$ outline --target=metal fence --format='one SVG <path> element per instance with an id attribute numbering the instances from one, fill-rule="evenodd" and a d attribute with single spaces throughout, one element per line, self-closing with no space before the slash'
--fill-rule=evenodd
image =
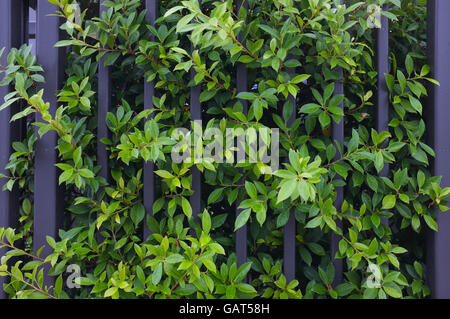
<path id="1" fill-rule="evenodd" d="M 0 0 L 0 47 L 6 47 L 6 52 L 25 43 L 34 44 L 38 62 L 44 67 L 46 82 L 38 88 L 44 90 L 44 100 L 50 102 L 51 107 L 50 111 L 54 113 L 57 108 L 56 91 L 61 88 L 64 76 L 64 59 L 67 52 L 62 48 L 55 48 L 54 45 L 62 36 L 59 28 L 60 18 L 48 15 L 55 12 L 55 7 L 46 0 Z M 428 0 L 428 51 L 429 62 L 434 72 L 433 76 L 441 83 L 441 87 L 432 87 L 429 98 L 427 119 L 430 136 L 430 143 L 436 151 L 436 158 L 433 165 L 434 175 L 442 175 L 444 185 L 450 184 L 450 143 L 446 133 L 450 119 L 450 50 L 450 19 L 446 16 L 450 9 L 450 0 Z M 34 221 L 33 242 L 35 250 L 46 245 L 46 236 L 56 237 L 63 210 L 63 204 L 58 185 L 58 172 L 55 166 L 57 155 L 55 147 L 57 143 L 57 134 L 50 132 L 36 142 L 35 167 Z M 450 215 L 438 214 L 439 232 L 428 235 L 427 251 L 429 280 L 433 298 L 450 298 Z M 389 70 L 388 52 L 389 46 L 389 29 L 387 17 L 382 17 L 382 28 L 377 30 L 376 56 L 379 86 L 377 93 L 377 131 L 388 131 L 389 108 L 388 91 L 384 76 Z M 105 145 L 99 141 L 109 134 L 105 119 L 111 103 L 111 90 L 110 67 L 104 67 L 101 62 L 98 71 L 98 164 L 102 166 L 101 176 L 108 178 L 108 155 Z M 19 121 L 13 125 L 9 122 L 11 115 L 19 109 L 20 105 L 15 106 L 0 112 L 0 173 L 8 162 L 12 142 L 21 139 L 24 135 L 24 123 Z M 292 213 L 284 229 L 284 272 L 288 281 L 295 279 L 295 219 Z M 0 227 L 15 227 L 15 222 L 18 211 L 17 188 L 10 192 L 0 192 Z M 143 198 L 147 213 L 151 211 L 154 199 L 154 167 L 152 163 L 145 165 L 143 177 L 144 183 Z M 247 261 L 247 230 L 245 226 L 236 231 L 236 253 L 239 265 Z M 194 195 L 189 199 L 194 212 L 199 213 L 201 208 L 201 173 L 194 167 L 193 176 L 193 185 Z M 190 101 L 192 120 L 201 120 L 200 85 L 191 88 Z M 152 25 L 158 16 L 158 0 L 145 0 L 148 21 Z M 247 71 L 244 65 L 239 65 L 237 72 L 237 91 L 247 91 Z M 144 82 L 144 108 L 151 108 L 154 91 L 154 82 Z M 333 127 L 333 138 L 344 145 L 344 125 L 343 121 Z M 340 281 L 343 275 L 342 260 L 335 260 L 336 272 L 336 281 Z M 332 249 L 333 257 L 338 248 L 338 238 L 332 238 Z M 343 200 L 343 189 L 339 189 L 336 204 L 340 206 Z M 344 90 L 342 83 L 337 82 L 335 94 L 342 94 Z M 6 87 L 0 87 L 0 96 L 4 97 L 10 90 Z M 102 4 L 105 0 L 99 2 L 101 12 L 106 9 Z M 388 171 L 387 165 L 380 174 L 386 175 Z M 6 297 L 0 288 L 0 299 Z M 0 276 L 0 287 L 2 287 L 4 278 Z M 149 236 L 149 230 L 145 227 L 145 236 Z M 6 63 L 6 53 L 1 62 Z M 43 251 L 43 255 L 49 252 L 48 248 Z M 248 105 L 243 101 L 245 111 Z M 5 253 L 2 249 L 0 256 Z"/>

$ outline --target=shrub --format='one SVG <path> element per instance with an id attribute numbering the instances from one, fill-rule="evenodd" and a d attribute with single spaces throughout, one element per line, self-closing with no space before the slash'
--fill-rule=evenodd
<path id="1" fill-rule="evenodd" d="M 27 140 L 14 143 L 5 190 L 11 190 L 15 183 L 22 189 L 20 228 L 0 230 L 0 245 L 10 248 L 0 267 L 1 274 L 12 279 L 4 288 L 11 298 L 133 298 L 137 297 L 158 298 L 340 298 L 426 297 L 429 293 L 424 270 L 423 238 L 426 227 L 437 231 L 436 208 L 445 211 L 450 188 L 440 188 L 440 177 L 432 176 L 428 167 L 434 152 L 426 143 L 423 99 L 427 94 L 425 82 L 438 83 L 427 76 L 430 70 L 424 62 L 426 7 L 423 0 L 358 1 L 300 0 L 249 1 L 248 8 L 231 1 L 160 1 L 161 16 L 153 27 L 148 24 L 141 0 L 106 0 L 107 11 L 98 17 L 91 2 L 85 1 L 81 24 L 76 24 L 70 0 L 49 0 L 65 21 L 61 27 L 69 36 L 55 45 L 68 47 L 65 86 L 57 93 L 61 105 L 54 115 L 34 85 L 43 81 L 42 70 L 27 45 L 9 52 L 2 85 L 14 85 L 0 110 L 19 100 L 27 106 L 11 120 L 40 115 L 39 120 L 29 120 Z M 215 128 L 225 136 L 227 128 L 279 128 L 280 158 L 286 159 L 280 170 L 270 171 L 265 163 L 173 162 L 171 155 L 174 140 L 170 138 L 176 129 L 190 127 L 190 87 L 200 86 L 204 128 Z M 34 141 L 50 131 L 58 132 L 59 182 L 65 194 L 64 229 L 59 230 L 59 239 L 47 237 L 53 253 L 43 257 L 32 249 Z M 367 27 L 368 5 L 389 3 L 391 10 L 382 13 L 391 20 L 390 73 L 386 75 L 391 105 L 389 131 L 375 131 L 374 93 L 377 89 L 377 73 L 374 64 L 374 30 Z M 100 176 L 96 157 L 97 89 L 96 71 L 101 57 L 112 70 L 112 109 L 106 120 L 112 137 L 101 140 L 110 150 L 110 182 Z M 297 280 L 288 283 L 282 272 L 282 231 L 291 211 L 296 220 Z M 142 163 L 155 163 L 157 199 L 150 214 L 146 214 L 142 201 Z M 192 194 L 192 172 L 195 167 L 203 173 L 203 210 L 195 219 L 188 199 Z M 249 228 L 248 243 L 249 261 L 238 268 L 234 251 L 235 231 L 246 224 Z M 68 266 L 75 264 L 80 267 L 79 289 L 62 287 Z M 143 109 L 143 79 L 155 82 L 154 109 Z M 239 64 L 248 68 L 248 91 L 237 92 L 236 71 Z M 343 146 L 331 138 L 331 126 L 344 121 L 347 138 Z M 345 278 L 336 280 L 334 260 L 343 260 Z M 338 188 L 345 189 L 343 205 L 335 206 Z M 56 277 L 54 287 L 45 286 L 42 279 L 47 275 Z M 338 238 L 338 251 L 331 253 L 330 237 Z M 344 82 L 344 94 L 335 91 L 338 80 Z M 153 235 L 143 239 L 143 227 L 148 227 Z M 390 166 L 387 176 L 378 175 L 386 164 Z M 235 219 L 235 205 L 243 211 Z M 10 263 L 13 256 L 21 256 L 15 264 Z M 25 238 L 22 249 L 16 242 Z M 210 145 L 210 140 L 204 140 L 203 147 Z"/>

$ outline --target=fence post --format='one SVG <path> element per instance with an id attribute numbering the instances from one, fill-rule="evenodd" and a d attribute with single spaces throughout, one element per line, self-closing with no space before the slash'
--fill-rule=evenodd
<path id="1" fill-rule="evenodd" d="M 2 66 L 7 66 L 7 56 L 11 48 L 15 47 L 18 48 L 22 44 L 24 37 L 24 5 L 23 1 L 5 0 L 0 2 L 0 49 L 5 47 L 1 61 Z M 23 121 L 18 121 L 11 123 L 9 122 L 12 115 L 20 108 L 19 103 L 12 105 L 8 108 L 0 112 L 0 173 L 9 176 L 8 172 L 4 169 L 9 161 L 9 157 L 11 153 L 11 143 L 15 140 L 20 137 L 20 132 Z M 18 192 L 17 187 L 14 187 L 12 192 L 5 191 L 1 191 L 3 184 L 3 179 L 0 187 L 0 227 L 6 228 L 16 226 L 19 207 Z M 6 283 L 6 277 L 0 277 L 0 299 L 5 299 L 7 296 L 3 289 L 3 284 Z M 0 87 L 1 106 L 4 97 L 11 91 L 8 86 Z M 7 249 L 3 248 L 0 251 L 0 257 L 6 253 Z"/>
<path id="2" fill-rule="evenodd" d="M 340 236 L 332 232 L 331 245 L 331 257 L 333 261 L 335 268 L 335 276 L 334 285 L 338 284 L 342 281 L 343 273 L 343 259 L 335 259 L 335 256 L 338 251 Z M 343 154 L 344 152 L 344 116 L 338 124 L 333 122 L 332 127 L 332 138 L 339 143 Z M 344 199 L 344 187 L 336 187 L 336 199 L 334 204 L 337 210 L 341 209 Z M 340 80 L 335 82 L 335 90 L 334 94 L 337 95 L 344 94 L 344 89 L 342 81 L 343 73 L 341 68 L 339 71 L 340 76 Z M 342 221 L 336 221 L 337 226 L 342 228 Z M 344 109 L 344 101 L 338 106 L 342 109 Z M 339 149 L 336 154 L 336 159 L 339 158 Z M 336 176 L 337 179 L 342 179 L 342 177 Z"/>
<path id="3" fill-rule="evenodd" d="M 57 158 L 56 146 L 58 138 L 56 132 L 50 131 L 36 141 L 35 160 L 35 183 L 33 248 L 35 253 L 43 246 L 45 246 L 40 256 L 47 256 L 51 251 L 50 247 L 46 241 L 46 236 L 57 237 L 57 231 L 58 227 L 61 223 L 64 212 L 63 205 L 63 198 L 57 183 L 59 173 L 55 165 Z M 38 86 L 38 90 L 44 89 L 43 100 L 50 103 L 50 113 L 55 114 L 57 107 L 57 101 L 56 92 L 60 87 L 64 74 L 64 49 L 54 47 L 55 43 L 59 40 L 59 31 L 60 21 L 59 17 L 48 15 L 55 14 L 57 7 L 47 1 L 38 1 L 37 6 L 37 59 L 44 69 L 46 82 Z M 44 285 L 51 285 L 54 280 L 45 275 Z M 36 121 L 43 121 L 38 114 Z"/>
<path id="4" fill-rule="evenodd" d="M 385 78 L 385 74 L 389 74 L 389 21 L 387 17 L 381 14 L 381 28 L 376 30 L 376 63 L 378 75 L 377 78 L 378 87 L 377 92 L 377 131 L 379 132 L 384 131 L 388 131 L 389 115 L 389 93 Z M 384 165 L 383 169 L 380 173 L 380 176 L 388 176 L 388 165 Z M 385 5 L 382 11 L 387 11 L 389 6 Z"/>
<path id="5" fill-rule="evenodd" d="M 381 14 L 381 28 L 376 31 L 376 65 L 378 74 L 377 77 L 377 82 L 378 86 L 376 96 L 376 105 L 377 109 L 376 128 L 378 132 L 389 131 L 388 122 L 389 124 L 389 93 L 385 77 L 385 74 L 389 74 L 389 19 L 385 16 Z M 387 177 L 389 172 L 389 164 L 384 164 L 383 168 L 379 174 L 380 177 Z M 388 226 L 389 220 L 383 217 L 381 220 L 381 224 Z M 388 11 L 388 6 L 386 3 L 381 10 Z M 389 143 L 385 143 L 386 146 Z"/>
<path id="6" fill-rule="evenodd" d="M 237 264 L 239 266 L 243 264 L 247 261 L 247 225 L 245 224 L 235 232 L 235 248 L 236 252 Z M 237 67 L 236 88 L 238 93 L 248 91 L 248 72 L 245 64 L 241 63 L 237 63 Z M 237 10 L 238 10 L 237 14 L 239 15 L 239 10 L 242 5 L 247 9 L 248 3 L 244 0 L 238 1 Z M 248 104 L 247 100 L 241 100 L 243 107 L 243 112 L 247 117 L 248 109 Z M 236 219 L 243 210 L 238 208 L 240 202 L 236 201 Z M 243 184 L 245 180 L 241 178 L 239 184 Z M 240 42 L 241 38 L 241 34 L 239 34 L 238 39 Z M 240 148 L 239 144 L 237 147 Z"/>
<path id="7" fill-rule="evenodd" d="M 450 185 L 450 147 L 447 134 L 450 120 L 450 110 L 449 106 L 450 96 L 450 20 L 448 16 L 450 9 L 450 0 L 428 0 L 428 57 L 432 72 L 431 76 L 440 82 L 440 87 L 432 85 L 427 109 L 428 123 L 430 138 L 436 154 L 433 165 L 434 175 L 442 177 L 442 184 L 446 186 Z M 440 230 L 435 233 L 429 233 L 427 254 L 428 262 L 428 273 L 432 297 L 439 299 L 450 298 L 450 255 L 449 251 L 450 243 L 450 214 L 437 212 L 437 222 Z"/>
<path id="8" fill-rule="evenodd" d="M 190 199 L 190 203 L 192 210 L 192 217 L 195 219 L 200 211 L 201 209 L 201 178 L 202 176 L 200 171 L 195 164 L 191 168 L 192 176 L 192 185 L 191 187 L 194 192 Z M 200 100 L 201 88 L 201 83 L 191 87 L 190 92 L 190 103 L 191 121 L 200 121 L 201 124 L 202 115 L 201 104 Z M 195 73 L 194 67 L 190 69 L 190 77 L 191 81 L 194 81 Z M 192 159 L 195 163 L 196 153 L 196 147 L 194 146 L 193 150 Z M 193 45 L 191 45 L 191 51 L 193 52 L 195 49 Z M 194 134 L 195 136 L 194 124 L 191 128 Z M 201 0 L 199 0 L 199 4 L 201 7 Z"/>
<path id="9" fill-rule="evenodd" d="M 283 240 L 283 266 L 284 274 L 288 283 L 295 279 L 296 255 L 296 229 L 295 208 L 292 208 L 289 213 L 289 217 L 287 222 L 284 227 Z M 288 99 L 289 102 L 292 103 L 292 113 L 287 123 L 287 127 L 291 128 L 295 121 L 297 113 L 296 100 L 291 94 Z M 291 69 L 287 72 L 291 74 L 295 71 Z"/>
<path id="10" fill-rule="evenodd" d="M 144 164 L 143 175 L 143 198 L 146 215 L 150 214 L 152 211 L 155 196 L 154 187 L 154 162 L 149 162 Z M 148 82 L 144 78 L 144 109 L 151 109 L 153 106 L 153 97 L 155 94 L 154 81 Z M 146 0 L 146 18 L 150 25 L 154 25 L 156 19 L 158 14 L 158 0 Z M 151 233 L 149 229 L 146 224 L 146 219 L 144 219 L 144 235 L 143 239 L 146 240 Z M 153 34 L 150 38 L 154 39 Z"/>
<path id="11" fill-rule="evenodd" d="M 110 66 L 104 66 L 105 55 L 98 61 L 98 112 L 97 143 L 97 161 L 101 168 L 99 175 L 109 181 L 109 158 L 106 146 L 105 144 L 101 142 L 101 139 L 109 137 L 109 131 L 106 124 L 107 114 L 109 112 L 111 103 L 111 83 Z M 100 15 L 108 9 L 102 4 L 107 0 L 100 0 Z"/>
<path id="12" fill-rule="evenodd" d="M 331 258 L 335 267 L 335 278 L 333 284 L 334 285 L 341 283 L 343 276 L 343 259 L 335 259 L 335 256 L 338 251 L 340 236 L 332 232 L 331 239 Z M 345 118 L 344 115 L 339 123 L 332 122 L 332 139 L 338 142 L 342 150 L 342 153 L 344 153 L 344 120 Z M 344 187 L 336 187 L 336 199 L 333 205 L 339 210 L 343 204 L 344 196 Z M 339 80 L 335 81 L 335 88 L 334 95 L 344 94 L 344 88 L 342 80 L 343 78 L 343 72 L 342 68 L 339 68 Z M 340 103 L 339 107 L 344 111 L 344 100 Z M 336 159 L 340 158 L 339 151 L 336 144 L 335 146 L 338 150 L 336 153 Z M 342 223 L 339 219 L 336 223 L 338 227 L 342 227 Z M 343 179 L 339 176 L 336 176 L 337 179 Z M 342 0 L 340 0 L 340 4 L 342 4 Z"/>

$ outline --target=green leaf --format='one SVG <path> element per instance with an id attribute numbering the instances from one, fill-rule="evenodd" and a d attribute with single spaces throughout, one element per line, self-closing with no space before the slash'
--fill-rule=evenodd
<path id="1" fill-rule="evenodd" d="M 254 287 L 249 284 L 241 283 L 240 283 L 236 285 L 237 289 L 242 292 L 251 294 L 256 293 L 256 291 Z"/>
<path id="2" fill-rule="evenodd" d="M 256 199 L 257 197 L 257 192 L 256 188 L 254 184 L 248 181 L 245 181 L 245 188 L 247 192 L 247 193 L 251 199 Z"/>
<path id="3" fill-rule="evenodd" d="M 160 198 L 156 200 L 153 205 L 152 210 L 153 214 L 155 214 L 162 209 L 165 203 L 165 199 L 164 198 Z"/>
<path id="4" fill-rule="evenodd" d="M 225 255 L 225 251 L 223 247 L 220 244 L 216 243 L 211 243 L 207 246 L 210 248 L 215 252 L 222 255 Z"/>
<path id="5" fill-rule="evenodd" d="M 93 172 L 91 170 L 87 169 L 82 169 L 78 170 L 78 173 L 82 176 L 86 178 L 94 178 L 95 176 Z"/>
<path id="6" fill-rule="evenodd" d="M 160 282 L 162 275 L 162 263 L 159 263 L 155 269 L 152 274 L 152 282 L 155 286 L 156 285 Z"/>
<path id="7" fill-rule="evenodd" d="M 397 71 L 397 78 L 400 84 L 401 89 L 402 93 L 405 91 L 406 85 L 406 78 L 402 71 L 398 70 Z"/>
<path id="8" fill-rule="evenodd" d="M 119 241 L 117 241 L 114 247 L 115 250 L 117 250 L 124 246 L 127 242 L 128 238 L 126 237 L 121 238 Z"/>
<path id="9" fill-rule="evenodd" d="M 255 100 L 257 97 L 257 95 L 253 93 L 249 92 L 239 92 L 241 93 L 237 94 L 236 98 L 240 99 L 251 100 Z"/>
<path id="10" fill-rule="evenodd" d="M 396 196 L 394 195 L 387 195 L 383 198 L 382 207 L 383 209 L 387 209 L 387 210 L 391 209 L 395 206 L 396 202 Z"/>
<path id="11" fill-rule="evenodd" d="M 104 294 L 105 299 L 106 297 L 110 297 L 117 293 L 118 292 L 118 288 L 116 287 L 112 287 L 108 289 L 107 289 Z"/>
<path id="12" fill-rule="evenodd" d="M 297 185 L 297 181 L 295 179 L 291 179 L 289 180 L 284 180 L 280 189 L 277 199 L 277 203 L 279 203 L 290 197 L 294 190 Z"/>
<path id="13" fill-rule="evenodd" d="M 284 210 L 278 215 L 277 220 L 277 227 L 279 228 L 284 226 L 287 222 L 289 220 L 290 212 L 289 210 Z"/>
<path id="14" fill-rule="evenodd" d="M 217 270 L 215 264 L 212 260 L 211 258 L 204 258 L 203 257 L 202 262 L 208 270 L 209 270 L 215 273 Z"/>
<path id="15" fill-rule="evenodd" d="M 191 206 L 189 202 L 185 197 L 181 197 L 182 199 L 182 209 L 184 214 L 190 219 L 192 215 L 192 210 Z"/>
<path id="16" fill-rule="evenodd" d="M 438 226 L 436 222 L 432 217 L 427 215 L 423 215 L 423 217 L 426 223 L 430 229 L 437 232 L 438 230 Z"/>
<path id="17" fill-rule="evenodd" d="M 402 296 L 403 296 L 400 288 L 395 284 L 391 282 L 390 283 L 386 283 L 383 287 L 383 290 L 390 296 L 394 298 L 402 298 Z"/>
<path id="18" fill-rule="evenodd" d="M 318 216 L 308 222 L 305 226 L 305 228 L 315 228 L 321 225 L 322 221 L 322 216 Z"/>
<path id="19" fill-rule="evenodd" d="M 330 116 L 325 112 L 321 112 L 319 116 L 319 121 L 322 127 L 322 128 L 326 128 L 330 125 L 331 121 Z"/>
<path id="20" fill-rule="evenodd" d="M 166 179 L 173 178 L 175 177 L 170 173 L 168 171 L 162 170 L 158 170 L 154 172 L 159 176 L 163 178 L 168 178 Z"/>
<path id="21" fill-rule="evenodd" d="M 321 108 L 321 106 L 317 104 L 313 103 L 308 103 L 310 104 L 303 105 L 299 111 L 299 112 L 309 114 L 313 113 Z"/>
<path id="22" fill-rule="evenodd" d="M 411 104 L 412 107 L 420 114 L 422 114 L 422 105 L 420 101 L 411 95 L 409 95 L 409 100 Z"/>
<path id="23" fill-rule="evenodd" d="M 235 221 L 235 225 L 234 230 L 235 231 L 240 228 L 244 226 L 247 222 L 250 216 L 251 210 L 252 209 L 245 209 L 239 214 Z"/>
<path id="24" fill-rule="evenodd" d="M 145 207 L 141 204 L 143 203 L 138 203 L 131 208 L 130 215 L 131 218 L 136 227 L 137 227 L 140 222 L 144 219 L 145 215 Z"/>
<path id="25" fill-rule="evenodd" d="M 384 164 L 383 156 L 382 151 L 378 151 L 375 156 L 375 160 L 374 164 L 376 169 L 379 174 L 383 168 Z"/>
<path id="26" fill-rule="evenodd" d="M 395 81 L 395 77 L 390 74 L 383 74 L 385 75 L 386 83 L 390 92 L 393 92 Z"/>
<path id="27" fill-rule="evenodd" d="M 414 63 L 413 60 L 409 54 L 406 57 L 405 64 L 407 71 L 408 75 L 410 76 L 412 73 L 414 67 Z"/>
<path id="28" fill-rule="evenodd" d="M 73 169 L 67 169 L 69 170 L 65 170 L 59 177 L 59 185 L 60 185 L 69 179 L 73 174 Z"/>
<path id="29" fill-rule="evenodd" d="M 178 254 L 172 254 L 166 258 L 165 262 L 171 264 L 179 263 L 185 258 L 182 255 Z"/>
<path id="30" fill-rule="evenodd" d="M 211 228 L 211 219 L 210 215 L 206 209 L 205 209 L 202 214 L 202 225 L 203 231 L 208 234 Z"/>
<path id="31" fill-rule="evenodd" d="M 13 103 L 18 100 L 22 98 L 20 97 L 15 97 L 17 98 L 12 98 L 8 100 L 2 105 L 0 107 L 0 111 L 1 111 L 6 108 Z"/>
<path id="32" fill-rule="evenodd" d="M 121 52 L 112 52 L 107 54 L 104 59 L 104 66 L 109 66 L 113 65 L 121 54 Z"/>
<path id="33" fill-rule="evenodd" d="M 257 220 L 261 227 L 264 223 L 266 219 L 266 211 L 265 209 L 261 209 L 256 212 L 256 216 Z"/>
<path id="34" fill-rule="evenodd" d="M 296 84 L 301 83 L 299 82 L 303 82 L 310 78 L 310 75 L 308 74 L 300 74 L 302 75 L 298 75 L 291 80 L 290 82 Z"/>
<path id="35" fill-rule="evenodd" d="M 213 192 L 212 191 L 208 198 L 208 205 L 215 203 L 221 196 L 223 192 L 224 188 L 223 187 L 215 189 Z"/>

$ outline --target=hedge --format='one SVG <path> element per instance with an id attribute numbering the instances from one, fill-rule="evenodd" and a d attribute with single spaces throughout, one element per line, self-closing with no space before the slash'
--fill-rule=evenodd
<path id="1" fill-rule="evenodd" d="M 64 23 L 60 27 L 68 36 L 54 45 L 68 48 L 64 85 L 57 94 L 60 107 L 53 115 L 35 85 L 44 81 L 43 70 L 27 45 L 8 51 L 8 65 L 0 66 L 4 77 L 1 84 L 14 86 L 0 110 L 19 100 L 26 106 L 11 120 L 26 119 L 28 131 L 26 140 L 14 142 L 4 189 L 11 191 L 14 186 L 21 189 L 21 205 L 18 229 L 0 229 L 0 246 L 10 249 L 1 259 L 0 274 L 11 279 L 3 288 L 11 298 L 417 298 L 428 296 L 423 237 L 428 228 L 437 231 L 436 214 L 447 209 L 445 199 L 450 193 L 450 188 L 440 188 L 440 178 L 431 174 L 428 164 L 435 152 L 426 144 L 425 105 L 427 86 L 439 84 L 427 76 L 431 70 L 425 63 L 426 35 L 426 1 L 410 0 L 345 1 L 342 6 L 338 0 L 249 0 L 245 6 L 232 1 L 159 1 L 160 16 L 153 27 L 145 18 L 144 0 L 114 0 L 102 2 L 107 9 L 101 16 L 95 1 L 83 1 L 80 22 L 71 0 L 49 0 Z M 192 145 L 177 133 L 197 125 L 191 122 L 190 101 L 191 87 L 201 88 L 202 130 L 214 128 L 218 135 L 249 133 L 245 140 L 251 144 L 264 129 L 279 129 L 279 169 L 270 169 L 270 164 L 246 158 L 245 162 L 201 160 L 173 161 L 174 143 L 184 145 L 191 156 L 215 144 L 207 137 Z M 34 150 L 36 141 L 52 130 L 58 135 L 59 183 L 66 201 L 59 238 L 46 238 L 53 253 L 45 257 L 33 249 Z M 381 13 L 390 20 L 390 73 L 385 75 L 390 101 L 389 130 L 376 131 L 375 93 L 378 88 L 375 60 L 375 30 L 368 25 L 371 4 L 390 6 Z M 111 110 L 105 118 L 111 135 L 100 142 L 109 150 L 109 180 L 101 176 L 97 155 L 98 77 L 99 61 L 111 69 L 112 85 Z M 296 280 L 288 281 L 283 272 L 283 228 L 292 213 L 296 222 Z M 154 163 L 156 201 L 151 209 L 143 208 L 143 163 Z M 248 262 L 238 265 L 235 251 L 236 231 L 248 226 Z M 189 199 L 194 193 L 192 175 L 198 169 L 202 177 L 202 211 L 193 211 Z M 155 81 L 155 93 L 151 109 L 144 106 L 144 81 Z M 248 72 L 248 90 L 238 90 L 237 69 L 244 66 Z M 332 126 L 344 123 L 346 137 L 343 144 L 332 138 Z M 65 284 L 75 264 L 81 269 L 74 288 Z M 226 147 L 214 154 L 229 160 L 234 150 Z M 268 147 L 277 146 L 273 135 L 261 134 Z M 345 275 L 337 279 L 335 264 L 342 261 Z M 48 275 L 56 279 L 50 287 L 43 282 Z M 339 189 L 343 189 L 343 202 L 336 205 Z M 144 236 L 144 227 L 150 230 L 150 236 Z M 344 93 L 337 89 L 343 83 Z"/>

